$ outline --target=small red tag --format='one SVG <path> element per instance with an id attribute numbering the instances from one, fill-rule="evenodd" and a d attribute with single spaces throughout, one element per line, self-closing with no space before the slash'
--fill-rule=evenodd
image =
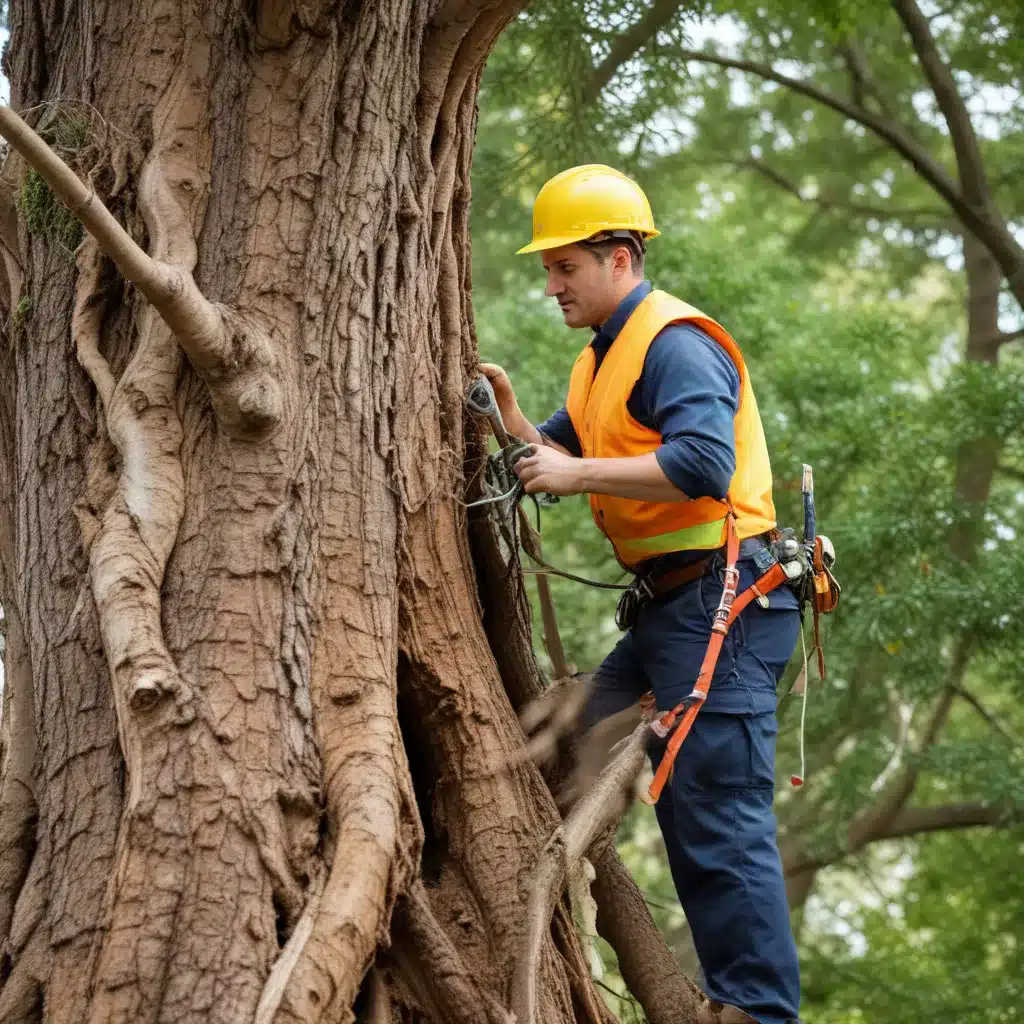
<path id="1" fill-rule="evenodd" d="M 802 786 L 804 781 L 802 777 L 798 775 L 791 775 L 790 780 L 792 787 L 798 787 Z"/>

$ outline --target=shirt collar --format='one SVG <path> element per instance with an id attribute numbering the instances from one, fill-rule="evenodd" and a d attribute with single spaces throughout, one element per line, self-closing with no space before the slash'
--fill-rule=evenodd
<path id="1" fill-rule="evenodd" d="M 591 343 L 596 348 L 604 348 L 611 345 L 637 307 L 653 290 L 653 286 L 650 281 L 646 280 L 639 284 L 625 296 L 605 323 L 596 331 Z"/>

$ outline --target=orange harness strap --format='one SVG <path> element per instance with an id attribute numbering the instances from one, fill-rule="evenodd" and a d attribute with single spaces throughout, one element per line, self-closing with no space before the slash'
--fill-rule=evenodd
<path id="1" fill-rule="evenodd" d="M 697 680 L 691 693 L 672 709 L 655 718 L 651 723 L 652 732 L 662 738 L 669 734 L 681 712 L 682 718 L 672 734 L 647 794 L 641 798 L 650 805 L 656 804 L 671 775 L 675 759 L 701 707 L 706 700 L 724 639 L 732 623 L 754 598 L 766 595 L 787 580 L 781 564 L 776 563 L 750 587 L 737 596 L 736 591 L 739 575 L 736 566 L 739 548 L 734 517 L 731 511 L 727 517 L 727 563 L 723 593 L 715 615 L 710 639 Z"/>

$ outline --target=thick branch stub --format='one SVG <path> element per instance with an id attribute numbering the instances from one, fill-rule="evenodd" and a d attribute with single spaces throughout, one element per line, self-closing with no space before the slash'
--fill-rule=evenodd
<path id="1" fill-rule="evenodd" d="M 231 436 L 261 440 L 274 432 L 283 418 L 284 406 L 279 370 L 267 333 L 237 313 L 204 298 L 191 273 L 195 258 L 175 259 L 181 251 L 194 253 L 192 230 L 178 208 L 158 161 L 148 160 L 139 202 L 147 203 L 146 217 L 156 252 L 168 251 L 169 261 L 151 257 L 140 248 L 88 187 L 12 109 L 0 104 L 0 135 L 4 136 L 72 212 L 128 281 L 134 284 L 158 312 L 209 389 L 218 422 Z M 193 182 L 178 182 L 194 189 Z"/>
<path id="2" fill-rule="evenodd" d="M 643 765 L 648 728 L 647 721 L 640 721 L 622 748 L 572 810 L 561 827 L 554 833 L 542 851 L 531 880 L 524 943 L 517 962 L 513 985 L 512 1008 L 520 1024 L 537 1024 L 537 981 L 544 939 L 550 928 L 552 914 L 569 870 L 586 853 L 593 843 L 617 824 L 628 805 L 628 794 Z"/>

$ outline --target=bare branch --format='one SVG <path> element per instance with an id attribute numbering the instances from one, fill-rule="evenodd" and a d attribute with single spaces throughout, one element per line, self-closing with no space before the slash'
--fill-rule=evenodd
<path id="1" fill-rule="evenodd" d="M 210 390 L 213 405 L 224 428 L 248 436 L 265 437 L 278 427 L 283 414 L 283 398 L 272 351 L 265 333 L 236 314 L 205 299 L 191 274 L 195 245 L 191 228 L 172 199 L 165 199 L 169 190 L 154 180 L 165 173 L 159 163 L 150 163 L 154 194 L 160 196 L 152 209 L 153 230 L 168 233 L 154 240 L 154 251 L 161 248 L 173 256 L 186 255 L 180 262 L 166 262 L 150 257 L 138 246 L 95 195 L 55 153 L 10 107 L 0 104 L 0 132 L 44 179 L 124 275 L 155 307 Z M 186 190 L 195 191 L 196 182 L 186 181 L 174 183 Z"/>
<path id="2" fill-rule="evenodd" d="M 953 687 L 957 694 L 974 708 L 977 713 L 984 719 L 989 726 L 1010 743 L 1014 745 L 1020 744 L 1020 739 L 995 715 L 988 710 L 980 699 L 963 685 L 957 685 Z"/>
<path id="3" fill-rule="evenodd" d="M 683 48 L 676 52 L 683 59 L 746 72 L 776 83 L 827 107 L 871 130 L 913 166 L 920 176 L 948 203 L 959 220 L 989 249 L 1006 276 L 1015 297 L 1024 305 L 1024 248 L 1017 242 L 1005 221 L 990 204 L 979 205 L 964 195 L 951 175 L 922 145 L 912 138 L 902 126 L 889 118 L 865 109 L 805 79 L 792 78 L 777 71 L 770 65 L 754 61 L 730 58 L 713 52 Z"/>
<path id="4" fill-rule="evenodd" d="M 639 53 L 676 14 L 684 6 L 679 0 L 655 0 L 651 7 L 630 27 L 616 36 L 606 57 L 595 69 L 583 90 L 582 103 L 588 106 L 597 99 L 622 65 Z"/>
<path id="5" fill-rule="evenodd" d="M 0 948 L 6 948 L 16 905 L 28 873 L 33 853 L 38 812 L 33 775 L 36 747 L 32 676 L 20 613 L 15 605 L 5 601 L 3 620 L 7 630 L 4 649 L 3 706 L 3 762 L 0 766 Z"/>
<path id="6" fill-rule="evenodd" d="M 98 199 L 93 191 L 85 186 L 78 177 L 29 126 L 8 105 L 0 105 L 0 132 L 32 168 L 36 170 L 114 262 L 125 278 L 134 283 L 155 306 L 159 297 L 166 299 L 178 283 L 169 278 L 166 268 L 162 268 L 139 247 Z"/>
<path id="7" fill-rule="evenodd" d="M 905 807 L 891 822 L 881 839 L 907 838 L 936 831 L 947 831 L 978 827 L 1012 827 L 1024 819 L 1024 809 L 974 804 L 956 804 L 932 807 Z"/>
<path id="8" fill-rule="evenodd" d="M 165 645 L 161 619 L 160 587 L 184 509 L 184 482 L 180 458 L 181 428 L 175 404 L 180 352 L 166 323 L 156 317 L 151 307 L 143 311 L 137 347 L 120 381 L 115 385 L 109 366 L 99 352 L 98 340 L 102 301 L 90 291 L 99 281 L 101 258 L 97 245 L 84 244 L 80 264 L 84 272 L 77 289 L 73 334 L 80 361 L 92 377 L 105 408 L 108 432 L 122 457 L 123 467 L 117 490 L 90 549 L 91 585 L 100 620 L 100 628 L 114 689 L 122 746 L 130 771 L 134 770 L 129 709 L 144 710 L 167 694 L 184 707 L 191 695 Z M 161 155 L 152 152 L 140 179 L 140 203 L 158 251 L 168 244 L 164 233 L 156 229 L 156 210 L 166 202 L 160 191 L 164 179 L 152 171 Z"/>
<path id="9" fill-rule="evenodd" d="M 949 130 L 955 153 L 962 190 L 970 203 L 989 205 L 991 198 L 982 155 L 969 113 L 950 70 L 941 57 L 930 29 L 929 23 L 914 0 L 892 0 L 893 7 L 904 24 Z"/>
<path id="10" fill-rule="evenodd" d="M 517 961 L 513 983 L 512 1008 L 520 1024 L 536 1024 L 537 1002 L 537 980 L 544 940 L 550 929 L 552 913 L 570 868 L 586 853 L 593 843 L 617 823 L 628 804 L 626 797 L 642 767 L 648 730 L 647 721 L 641 721 L 618 753 L 572 810 L 561 827 L 557 829 L 542 851 L 531 880 L 524 944 Z"/>
<path id="11" fill-rule="evenodd" d="M 816 205 L 824 209 L 842 210 L 862 217 L 875 218 L 881 220 L 895 220 L 908 221 L 924 219 L 933 219 L 940 223 L 949 219 L 946 211 L 925 207 L 889 208 L 854 202 L 822 194 L 810 196 L 804 194 L 797 183 L 763 161 L 751 157 L 735 162 L 736 169 L 747 169 L 755 171 L 784 191 L 792 195 L 804 203 Z"/>
<path id="12" fill-rule="evenodd" d="M 318 906 L 313 909 L 308 934 L 281 975 L 274 1024 L 316 1024 L 321 1021 L 339 1019 L 352 1003 L 379 944 L 385 939 L 394 902 L 412 877 L 422 838 L 411 781 L 394 710 L 395 686 L 393 677 L 358 679 L 358 699 L 343 702 L 327 692 L 318 667 L 311 687 L 323 739 L 323 772 L 328 821 L 332 843 L 330 868 Z"/>

